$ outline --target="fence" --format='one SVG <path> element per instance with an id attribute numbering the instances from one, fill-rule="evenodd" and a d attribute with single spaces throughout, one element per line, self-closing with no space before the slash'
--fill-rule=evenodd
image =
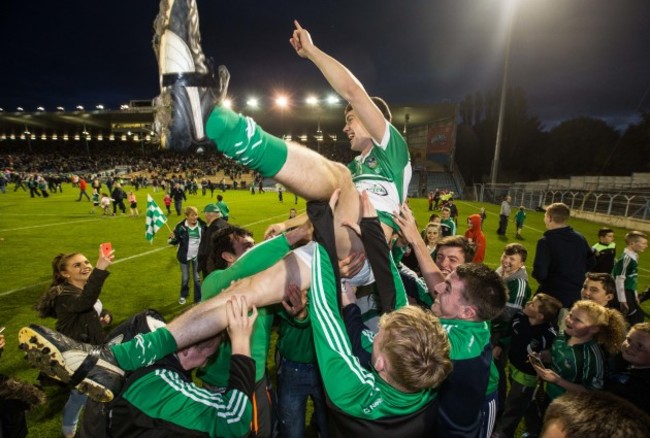
<path id="1" fill-rule="evenodd" d="M 475 184 L 472 190 L 466 190 L 466 198 L 471 197 L 476 201 L 499 204 L 506 195 L 512 196 L 512 206 L 523 206 L 529 209 L 541 209 L 554 202 L 562 202 L 568 205 L 576 216 L 592 220 L 630 228 L 643 228 L 650 227 L 650 189 L 644 189 L 636 188 L 598 191 L 555 188 L 548 185 L 544 187 L 527 184 L 515 183 L 517 184 Z M 644 226 L 638 226 L 640 221 L 649 222 Z"/>

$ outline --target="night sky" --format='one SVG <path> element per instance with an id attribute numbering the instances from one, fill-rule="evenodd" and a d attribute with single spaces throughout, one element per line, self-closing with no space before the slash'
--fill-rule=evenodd
<path id="1" fill-rule="evenodd" d="M 288 43 L 295 17 L 310 31 L 316 45 L 348 66 L 361 80 L 370 94 L 383 96 L 393 104 L 429 104 L 445 101 L 459 102 L 467 93 L 493 91 L 501 85 L 506 37 L 503 0 L 283 0 L 198 0 L 204 53 L 232 71 L 231 95 L 240 106 L 251 93 L 270 99 L 275 90 L 293 93 L 293 99 L 302 99 L 310 92 L 324 95 L 331 89 L 311 62 L 298 57 Z M 112 109 L 133 99 L 151 99 L 159 93 L 157 65 L 152 48 L 153 22 L 159 7 L 157 0 L 136 0 L 35 2 L 23 0 L 4 0 L 0 9 L 0 107 L 9 112 L 21 105 L 28 112 L 41 105 L 51 111 L 60 105 L 70 109 L 80 104 L 89 109 L 100 103 Z M 520 0 L 513 27 L 509 85 L 522 87 L 527 94 L 530 114 L 540 117 L 546 129 L 575 116 L 599 117 L 620 128 L 636 120 L 639 110 L 650 111 L 650 0 Z"/>

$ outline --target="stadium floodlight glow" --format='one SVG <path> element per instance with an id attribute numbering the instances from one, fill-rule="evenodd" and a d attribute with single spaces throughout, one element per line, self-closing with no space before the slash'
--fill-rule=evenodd
<path id="1" fill-rule="evenodd" d="M 17 111 L 22 112 L 25 110 L 21 107 L 17 107 Z"/>
<path id="2" fill-rule="evenodd" d="M 251 97 L 246 101 L 246 105 L 251 108 L 255 109 L 259 107 L 259 102 L 257 98 Z"/>
<path id="3" fill-rule="evenodd" d="M 125 110 L 129 109 L 129 106 L 125 104 L 121 104 L 123 105 L 120 105 L 120 110 Z"/>
<path id="4" fill-rule="evenodd" d="M 275 102 L 276 106 L 277 106 L 280 108 L 287 108 L 289 104 L 289 101 L 287 97 L 285 96 L 279 95 L 281 96 L 276 97 Z"/>
<path id="5" fill-rule="evenodd" d="M 308 105 L 313 106 L 317 106 L 319 103 L 318 97 L 311 95 L 307 97 L 305 101 Z"/>
<path id="6" fill-rule="evenodd" d="M 51 139 L 55 141 L 58 140 L 58 136 L 55 132 L 53 135 L 52 133 Z"/>
<path id="7" fill-rule="evenodd" d="M 97 106 L 96 104 L 96 109 L 100 110 L 104 110 L 105 109 L 103 105 L 102 104 L 98 104 Z"/>
<path id="8" fill-rule="evenodd" d="M 2 108 L 0 108 L 0 112 L 4 112 L 4 109 Z"/>
<path id="9" fill-rule="evenodd" d="M 45 133 L 44 132 L 41 136 L 41 140 L 47 140 L 47 137 Z"/>
<path id="10" fill-rule="evenodd" d="M 227 98 L 223 100 L 223 105 L 224 107 L 229 109 L 232 108 L 233 103 L 232 99 L 228 98 Z"/>
<path id="11" fill-rule="evenodd" d="M 84 107 L 82 105 L 78 105 L 77 107 L 76 105 L 76 109 L 82 111 L 84 110 Z"/>
<path id="12" fill-rule="evenodd" d="M 64 141 L 68 141 L 69 139 L 69 137 L 67 133 L 63 135 L 63 139 Z"/>
<path id="13" fill-rule="evenodd" d="M 103 141 L 103 136 L 104 135 L 100 134 L 97 136 L 97 140 L 99 141 Z"/>
<path id="14" fill-rule="evenodd" d="M 331 105 L 335 105 L 339 103 L 339 98 L 335 95 L 329 95 L 327 98 L 327 103 Z"/>
<path id="15" fill-rule="evenodd" d="M 109 140 L 112 141 L 116 140 L 115 139 L 115 135 L 114 134 L 110 134 L 109 136 Z"/>
<path id="16" fill-rule="evenodd" d="M 25 130 L 24 133 L 26 135 L 30 135 L 31 134 L 29 130 Z"/>
<path id="17" fill-rule="evenodd" d="M 65 111 L 65 108 L 61 106 L 59 106 L 55 109 L 57 109 L 57 111 Z"/>
<path id="18" fill-rule="evenodd" d="M 80 141 L 80 136 L 79 134 L 75 134 L 74 136 L 74 140 L 78 141 L 79 139 Z"/>
<path id="19" fill-rule="evenodd" d="M 127 135 L 122 134 L 124 135 L 121 136 L 121 140 L 124 141 L 128 140 L 127 139 Z"/>
<path id="20" fill-rule="evenodd" d="M 15 140 L 16 138 L 15 134 L 11 133 L 13 134 L 10 134 L 9 138 L 11 139 L 9 140 Z"/>
<path id="21" fill-rule="evenodd" d="M 44 107 L 42 106 L 40 106 L 35 109 L 38 111 L 45 111 Z"/>

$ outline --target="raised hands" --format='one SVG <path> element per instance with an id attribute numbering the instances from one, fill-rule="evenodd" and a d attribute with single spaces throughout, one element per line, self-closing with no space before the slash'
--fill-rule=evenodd
<path id="1" fill-rule="evenodd" d="M 232 354 L 240 354 L 250 356 L 250 339 L 253 329 L 253 325 L 257 317 L 258 313 L 256 306 L 252 305 L 252 311 L 249 316 L 249 308 L 246 298 L 243 296 L 232 296 L 226 303 L 226 310 L 228 325 L 227 329 L 231 342 Z"/>
<path id="2" fill-rule="evenodd" d="M 304 58 L 308 58 L 310 52 L 314 47 L 314 45 L 311 36 L 308 31 L 302 28 L 297 20 L 294 20 L 295 29 L 294 30 L 292 36 L 289 40 L 290 43 L 296 52 L 299 56 Z"/>

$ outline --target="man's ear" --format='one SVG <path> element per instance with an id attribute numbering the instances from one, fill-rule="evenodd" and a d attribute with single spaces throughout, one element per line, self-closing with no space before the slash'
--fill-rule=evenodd
<path id="1" fill-rule="evenodd" d="M 221 254 L 221 258 L 230 264 L 230 263 L 234 263 L 235 259 L 236 261 L 236 256 L 232 253 L 228 251 L 223 251 Z"/>
<path id="2" fill-rule="evenodd" d="M 477 318 L 477 311 L 475 306 L 471 305 L 465 305 L 462 307 L 461 316 L 462 316 L 464 320 L 476 320 Z"/>

